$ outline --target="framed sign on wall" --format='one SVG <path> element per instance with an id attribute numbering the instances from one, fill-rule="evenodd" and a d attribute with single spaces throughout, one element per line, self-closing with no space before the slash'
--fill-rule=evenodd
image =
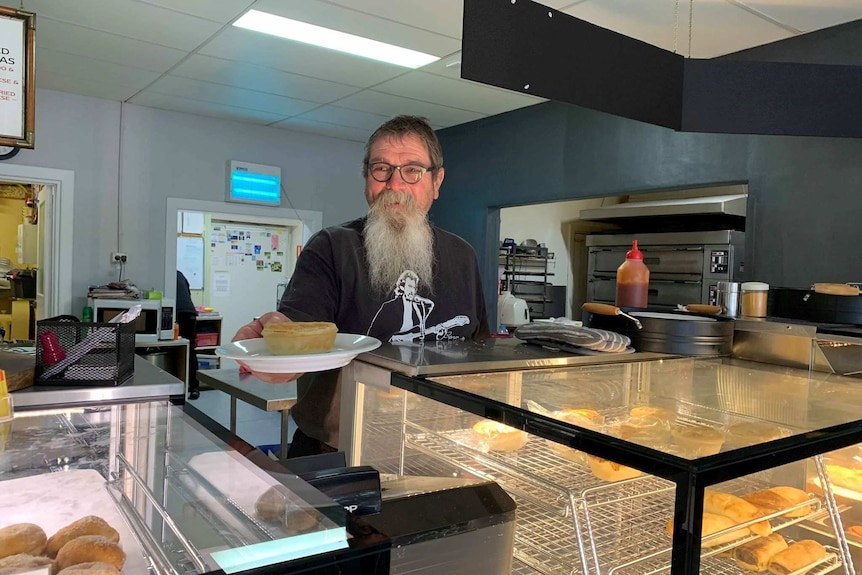
<path id="1" fill-rule="evenodd" d="M 35 112 L 34 58 L 35 42 L 35 14 L 7 7 L 0 6 L 0 146 L 12 146 L 22 148 L 34 148 Z"/>

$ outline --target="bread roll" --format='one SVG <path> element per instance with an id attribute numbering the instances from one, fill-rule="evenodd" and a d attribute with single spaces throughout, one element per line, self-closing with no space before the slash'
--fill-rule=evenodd
<path id="1" fill-rule="evenodd" d="M 57 575 L 118 575 L 122 572 L 109 563 L 97 562 L 87 562 L 68 567 L 59 572 Z"/>
<path id="2" fill-rule="evenodd" d="M 811 501 L 809 495 L 803 490 L 787 486 L 776 486 L 771 488 L 759 491 L 743 496 L 743 499 L 753 504 L 768 513 L 772 513 L 784 510 L 807 501 Z M 782 516 L 787 517 L 801 517 L 810 514 L 812 510 L 810 506 L 802 506 L 802 507 L 783 513 Z"/>
<path id="3" fill-rule="evenodd" d="M 285 510 L 287 503 L 287 488 L 272 486 L 260 496 L 255 503 L 255 513 L 257 517 L 265 521 L 280 521 L 284 518 Z"/>
<path id="4" fill-rule="evenodd" d="M 750 532 L 748 528 L 743 528 L 735 529 L 716 537 L 709 539 L 706 538 L 713 534 L 733 527 L 736 523 L 728 517 L 707 512 L 703 513 L 701 534 L 702 538 L 702 547 L 705 548 L 721 545 L 749 535 Z M 674 532 L 673 517 L 667 523 L 666 527 L 668 534 L 672 537 Z"/>
<path id="5" fill-rule="evenodd" d="M 620 423 L 617 429 L 613 434 L 625 440 L 648 446 L 654 446 L 668 442 L 670 438 L 670 428 L 666 419 L 661 419 L 651 415 L 644 415 L 642 416 L 632 417 Z"/>
<path id="6" fill-rule="evenodd" d="M 674 423 L 676 420 L 676 413 L 670 411 L 664 408 L 656 406 L 637 406 L 630 409 L 630 416 L 634 418 L 643 417 L 650 417 L 658 419 L 668 424 Z"/>
<path id="7" fill-rule="evenodd" d="M 641 471 L 620 464 L 615 462 L 587 454 L 586 457 L 590 468 L 594 475 L 600 479 L 610 482 L 621 481 L 627 479 L 631 479 L 642 475 Z"/>
<path id="8" fill-rule="evenodd" d="M 680 449 L 681 454 L 690 458 L 697 458 L 715 454 L 719 452 L 724 442 L 724 435 L 718 430 L 708 427 L 700 425 L 674 425 L 671 430 L 671 439 Z"/>
<path id="9" fill-rule="evenodd" d="M 704 511 L 728 517 L 736 524 L 750 521 L 763 516 L 763 512 L 757 507 L 741 498 L 734 495 L 706 489 L 704 499 Z M 761 521 L 750 526 L 751 531 L 760 536 L 768 536 L 772 531 L 768 521 Z"/>
<path id="10" fill-rule="evenodd" d="M 98 535 L 86 535 L 72 540 L 65 544 L 58 552 L 56 558 L 56 565 L 59 570 L 82 563 L 95 562 L 109 563 L 118 569 L 122 569 L 126 556 L 118 544 Z"/>
<path id="11" fill-rule="evenodd" d="M 781 438 L 787 434 L 787 431 L 772 424 L 760 422 L 738 422 L 727 427 L 726 438 L 727 448 L 736 448 L 754 445 Z"/>
<path id="12" fill-rule="evenodd" d="M 67 543 L 73 539 L 86 535 L 100 535 L 114 543 L 119 543 L 119 533 L 103 519 L 97 516 L 89 515 L 75 521 L 59 530 L 48 539 L 45 552 L 50 557 L 54 558 L 59 550 Z"/>
<path id="13" fill-rule="evenodd" d="M 290 355 L 324 353 L 332 350 L 337 332 L 337 328 L 334 323 L 326 322 L 271 322 L 266 325 L 261 332 L 268 350 L 275 355 Z"/>
<path id="14" fill-rule="evenodd" d="M 54 561 L 50 558 L 28 554 L 16 554 L 0 559 L 0 575 L 13 575 L 47 566 L 51 568 L 50 571 L 53 571 Z"/>
<path id="15" fill-rule="evenodd" d="M 29 523 L 16 523 L 0 529 L 0 558 L 6 557 L 19 554 L 27 554 L 37 556 L 43 554 L 46 547 L 47 537 L 42 528 L 37 525 Z"/>
<path id="16" fill-rule="evenodd" d="M 771 559 L 779 552 L 787 549 L 788 545 L 782 536 L 776 533 L 773 533 L 766 537 L 760 537 L 735 548 L 733 552 L 733 556 L 737 565 L 750 571 L 763 572 L 767 571 L 768 565 Z"/>
<path id="17" fill-rule="evenodd" d="M 791 545 L 786 549 L 778 553 L 773 557 L 768 566 L 769 572 L 775 575 L 787 575 L 816 563 L 825 559 L 827 553 L 824 547 L 814 540 L 801 540 Z"/>
<path id="18" fill-rule="evenodd" d="M 495 451 L 513 451 L 521 448 L 527 443 L 529 436 L 525 432 L 498 422 L 489 420 L 482 420 L 475 424 L 472 429 L 478 440 L 490 450 Z"/>

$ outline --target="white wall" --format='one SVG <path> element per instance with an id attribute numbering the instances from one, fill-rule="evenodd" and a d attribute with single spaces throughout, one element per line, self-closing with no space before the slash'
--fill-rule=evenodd
<path id="1" fill-rule="evenodd" d="M 361 143 L 186 114 L 158 110 L 47 90 L 36 90 L 36 149 L 21 151 L 10 163 L 73 170 L 75 175 L 73 262 L 73 313 L 83 307 L 88 285 L 116 280 L 118 269 L 109 262 L 110 251 L 123 251 L 130 256 L 125 275 L 141 287 L 164 287 L 164 270 L 166 202 L 169 197 L 222 202 L 227 161 L 231 159 L 280 166 L 289 199 L 294 209 L 321 211 L 324 215 L 323 225 L 337 224 L 366 213 L 360 167 L 364 151 Z M 232 204 L 224 203 L 224 211 L 230 213 Z"/>

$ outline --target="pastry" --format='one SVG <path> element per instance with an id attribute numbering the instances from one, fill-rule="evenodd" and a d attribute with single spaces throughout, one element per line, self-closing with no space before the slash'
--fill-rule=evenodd
<path id="1" fill-rule="evenodd" d="M 50 558 L 21 553 L 0 559 L 0 575 L 13 575 L 47 566 L 51 567 L 50 571 L 53 571 L 53 567 L 54 561 Z"/>
<path id="2" fill-rule="evenodd" d="M 687 457 L 692 458 L 702 457 L 715 454 L 719 452 L 724 442 L 724 435 L 719 431 L 709 427 L 698 425 L 674 425 L 671 430 L 671 439 L 680 449 L 681 453 Z"/>
<path id="3" fill-rule="evenodd" d="M 767 513 L 772 513 L 788 509 L 794 506 L 810 500 L 809 494 L 800 489 L 787 486 L 776 486 L 771 488 L 762 490 L 743 496 L 744 499 L 765 511 Z M 811 506 L 803 506 L 781 514 L 786 517 L 801 517 L 811 513 Z"/>
<path id="4" fill-rule="evenodd" d="M 737 547 L 733 550 L 733 556 L 737 565 L 748 570 L 758 572 L 766 572 L 771 559 L 778 553 L 788 548 L 787 544 L 783 537 L 777 533 L 773 533 L 766 537 L 760 537 Z"/>
<path id="5" fill-rule="evenodd" d="M 736 523 L 728 517 L 707 512 L 704 512 L 702 517 L 702 530 L 701 528 L 702 541 L 701 545 L 705 548 L 721 545 L 749 535 L 750 532 L 748 528 L 744 528 L 734 529 L 726 533 L 719 536 L 707 539 L 708 536 L 733 527 Z M 668 533 L 672 538 L 674 528 L 673 517 L 667 523 L 666 528 Z"/>
<path id="6" fill-rule="evenodd" d="M 668 424 L 674 423 L 676 420 L 676 414 L 664 408 L 656 406 L 638 406 L 631 408 L 630 415 L 632 418 L 645 417 L 650 417 L 658 419 Z"/>
<path id="7" fill-rule="evenodd" d="M 641 476 L 642 472 L 636 469 L 625 466 L 609 460 L 586 454 L 586 458 L 591 470 L 596 477 L 605 481 L 612 482 L 635 478 Z"/>
<path id="8" fill-rule="evenodd" d="M 102 562 L 110 564 L 118 569 L 122 569 L 126 556 L 120 546 L 104 537 L 96 535 L 85 535 L 72 540 L 65 544 L 58 552 L 56 558 L 57 569 L 62 570 L 70 566 L 90 562 Z"/>
<path id="9" fill-rule="evenodd" d="M 73 565 L 62 570 L 56 575 L 119 575 L 121 572 L 117 568 L 110 564 L 101 562 L 87 562 L 84 563 Z"/>
<path id="10" fill-rule="evenodd" d="M 763 516 L 762 510 L 741 498 L 734 495 L 706 489 L 704 496 L 704 511 L 725 516 L 733 520 L 735 524 L 748 522 Z M 750 530 L 759 536 L 768 536 L 772 531 L 768 521 L 760 521 L 750 526 Z"/>
<path id="11" fill-rule="evenodd" d="M 617 430 L 614 434 L 625 440 L 648 446 L 656 446 L 660 444 L 667 443 L 670 437 L 670 429 L 667 420 L 656 417 L 652 415 L 643 415 L 639 416 L 632 416 L 627 420 L 620 423 Z"/>
<path id="12" fill-rule="evenodd" d="M 288 505 L 285 513 L 283 525 L 288 532 L 295 533 L 304 533 L 314 528 L 318 523 L 317 519 L 306 510 L 293 503 Z"/>
<path id="13" fill-rule="evenodd" d="M 0 529 L 0 558 L 23 553 L 37 556 L 43 554 L 46 547 L 47 537 L 42 528 L 37 525 L 29 523 L 16 523 Z"/>
<path id="14" fill-rule="evenodd" d="M 324 353 L 332 350 L 337 332 L 337 328 L 334 323 L 326 322 L 294 322 L 272 322 L 265 325 L 262 334 L 267 348 L 273 355 L 290 355 Z"/>
<path id="15" fill-rule="evenodd" d="M 856 492 L 862 494 L 862 470 L 834 464 L 826 464 L 828 476 L 833 484 Z"/>
<path id="16" fill-rule="evenodd" d="M 814 540 L 801 540 L 791 545 L 786 549 L 778 553 L 773 557 L 768 566 L 769 572 L 778 575 L 786 575 L 798 571 L 819 561 L 825 559 L 827 553 L 824 547 Z"/>
<path id="17" fill-rule="evenodd" d="M 285 487 L 271 487 L 260 496 L 255 503 L 255 512 L 257 517 L 265 521 L 280 521 L 284 518 L 285 510 L 288 501 Z"/>
<path id="18" fill-rule="evenodd" d="M 482 420 L 475 424 L 472 428 L 474 434 L 489 450 L 496 451 L 513 451 L 521 448 L 527 443 L 529 436 L 523 431 L 495 421 L 487 420 Z"/>
<path id="19" fill-rule="evenodd" d="M 119 543 L 119 533 L 105 521 L 101 518 L 97 516 L 89 515 L 75 521 L 59 530 L 47 540 L 45 554 L 53 558 L 62 547 L 71 540 L 84 535 L 100 535 L 115 543 Z"/>
<path id="20" fill-rule="evenodd" d="M 757 422 L 740 422 L 728 426 L 726 432 L 726 442 L 727 448 L 737 448 L 755 445 L 784 437 L 787 433 L 785 430 L 772 424 Z"/>

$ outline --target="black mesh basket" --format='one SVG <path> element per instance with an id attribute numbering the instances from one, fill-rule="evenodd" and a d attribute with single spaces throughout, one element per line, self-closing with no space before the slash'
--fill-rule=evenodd
<path id="1" fill-rule="evenodd" d="M 55 318 L 37 322 L 35 375 L 34 385 L 118 386 L 125 382 L 134 372 L 135 340 L 135 323 L 86 323 L 75 321 L 63 321 Z"/>

